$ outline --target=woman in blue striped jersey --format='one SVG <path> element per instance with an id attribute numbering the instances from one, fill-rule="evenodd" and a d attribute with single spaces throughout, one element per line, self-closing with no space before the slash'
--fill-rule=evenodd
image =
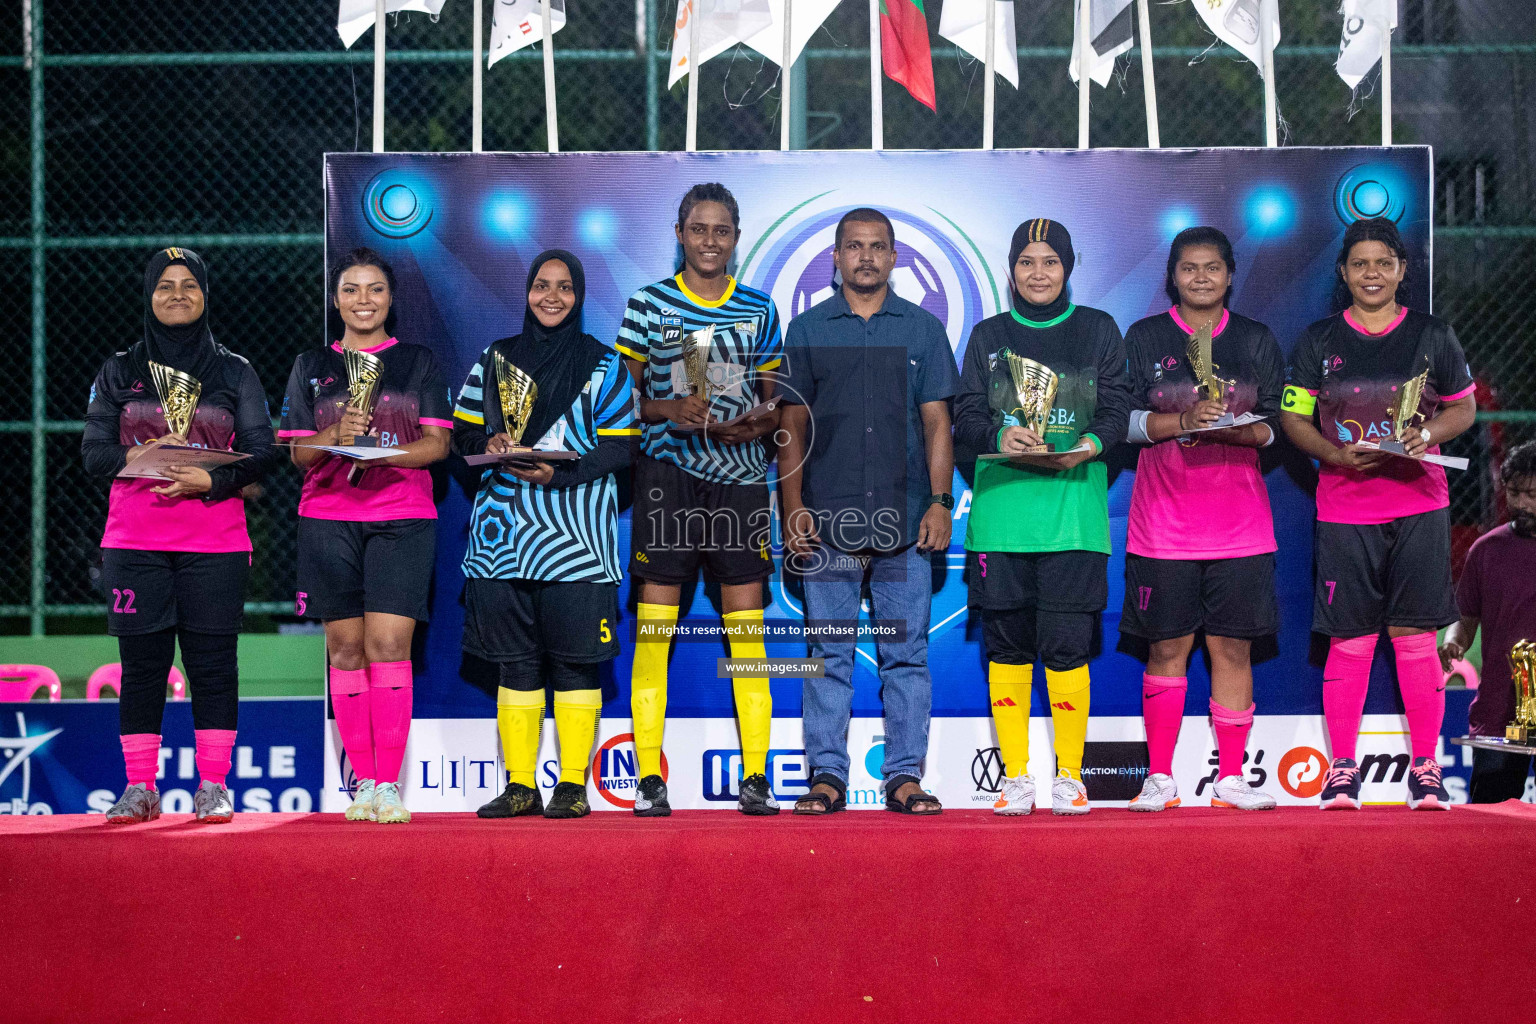
<path id="1" fill-rule="evenodd" d="M 621 572 L 617 547 L 617 487 L 614 474 L 630 463 L 639 429 L 628 372 L 618 355 L 581 330 L 585 284 L 582 263 L 571 253 L 556 248 L 540 254 L 529 267 L 523 332 L 490 345 L 467 377 L 454 411 L 453 450 L 462 456 L 506 452 L 513 446 L 497 397 L 497 356 L 532 378 L 538 390 L 520 442 L 537 448 L 576 452 L 580 458 L 563 461 L 504 460 L 487 466 L 475 501 L 463 569 L 466 576 L 464 649 L 499 668 L 498 724 L 508 776 L 505 792 L 478 810 L 481 817 L 579 817 L 588 813 L 585 773 L 601 704 L 599 666 L 617 656 L 617 593 Z M 547 809 L 534 779 L 547 686 L 553 689 L 561 772 Z"/>

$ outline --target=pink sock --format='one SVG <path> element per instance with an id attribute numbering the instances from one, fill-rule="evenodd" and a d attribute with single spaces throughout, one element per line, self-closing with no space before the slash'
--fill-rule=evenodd
<path id="1" fill-rule="evenodd" d="M 1435 757 L 1445 709 L 1444 678 L 1438 657 L 1435 632 L 1425 632 L 1392 638 L 1399 684 L 1409 729 L 1413 758 Z"/>
<path id="2" fill-rule="evenodd" d="M 1209 704 L 1217 741 L 1219 766 L 1218 777 L 1233 775 L 1242 776 L 1246 745 L 1253 722 L 1254 703 L 1241 712 L 1226 708 L 1212 699 Z"/>
<path id="3" fill-rule="evenodd" d="M 1171 775 L 1172 760 L 1184 713 L 1187 685 L 1187 677 L 1169 677 L 1144 674 L 1142 687 L 1144 721 L 1149 753 L 1149 773 Z"/>
<path id="4" fill-rule="evenodd" d="M 343 747 L 354 774 L 359 780 L 375 778 L 375 760 L 372 734 L 370 689 L 367 669 L 344 670 L 331 667 L 330 672 L 330 688 L 333 712 Z"/>
<path id="5" fill-rule="evenodd" d="M 410 661 L 371 664 L 368 669 L 372 704 L 372 731 L 378 783 L 398 783 L 412 716 L 413 675 Z"/>
<path id="6" fill-rule="evenodd" d="M 213 782 L 224 786 L 231 766 L 231 754 L 236 738 L 236 730 L 214 729 L 195 729 L 196 763 L 200 780 Z"/>
<path id="7" fill-rule="evenodd" d="M 1332 638 L 1324 672 L 1323 703 L 1333 758 L 1355 759 L 1361 717 L 1368 689 L 1371 664 L 1377 640 L 1375 634 L 1345 639 Z"/>
<path id="8" fill-rule="evenodd" d="M 150 790 L 156 789 L 155 782 L 159 766 L 160 734 L 127 734 L 120 737 L 124 759 L 128 785 L 143 784 Z"/>

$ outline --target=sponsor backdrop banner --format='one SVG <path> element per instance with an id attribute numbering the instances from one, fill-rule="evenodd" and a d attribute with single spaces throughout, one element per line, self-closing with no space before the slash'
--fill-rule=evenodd
<path id="1" fill-rule="evenodd" d="M 0 703 L 0 814 L 104 813 L 127 785 L 120 747 L 118 702 Z M 243 700 L 240 705 L 238 738 L 227 783 L 237 812 L 306 812 L 316 809 L 323 776 L 323 743 L 314 723 L 324 706 L 320 698 Z M 165 711 L 157 786 L 166 813 L 190 813 L 198 781 L 190 703 L 170 700 Z"/>
<path id="2" fill-rule="evenodd" d="M 1410 307 L 1429 308 L 1431 152 L 1427 147 L 1327 149 L 1018 151 L 659 154 L 328 155 L 326 248 L 331 259 L 360 244 L 381 251 L 397 270 L 398 336 L 437 349 L 455 391 L 485 345 L 521 330 L 527 262 L 544 247 L 567 247 L 582 257 L 587 275 L 586 329 L 611 344 L 630 293 L 681 266 L 673 229 L 679 199 L 694 182 L 722 181 L 740 201 L 742 234 L 732 270 L 741 281 L 772 294 L 785 321 L 830 295 L 834 223 L 848 209 L 872 204 L 893 217 L 900 251 L 893 286 L 944 322 L 958 363 L 973 325 L 1008 308 L 1006 246 L 1017 223 L 1044 215 L 1068 225 L 1078 249 L 1072 300 L 1108 310 L 1122 327 L 1169 306 L 1163 287 L 1168 242 L 1182 228 L 1204 223 L 1226 230 L 1237 251 L 1234 309 L 1269 324 L 1288 350 L 1305 324 L 1333 312 L 1334 262 L 1345 227 L 1358 217 L 1384 215 L 1399 222 L 1413 260 L 1401 296 Z M 417 665 L 412 806 L 475 807 L 493 790 L 467 788 L 474 765 L 495 759 L 494 699 L 461 677 L 462 557 L 474 477 L 461 465 L 444 482 L 432 618 Z M 1253 743 L 1273 762 L 1300 743 L 1321 750 L 1321 672 L 1309 659 L 1313 468 L 1280 444 L 1263 454 L 1280 546 L 1276 577 L 1284 623 L 1277 650 L 1254 670 L 1259 722 Z M 970 503 L 967 466 L 955 479 L 954 541 L 936 574 L 931 638 L 935 717 L 929 779 L 953 800 L 978 748 L 990 746 L 983 653 L 965 607 L 962 545 Z M 671 663 L 668 737 L 674 806 L 728 806 L 713 799 L 735 745 L 730 686 L 714 674 L 723 639 L 679 642 Z M 1125 451 L 1111 462 L 1110 514 L 1115 542 L 1101 652 L 1093 661 L 1093 740 L 1108 762 L 1139 750 L 1140 662 L 1117 649 L 1125 522 L 1134 474 L 1134 452 Z M 629 642 L 608 678 L 599 769 L 633 767 L 627 732 Z M 792 779 L 799 754 L 800 681 L 773 682 L 777 777 Z M 873 743 L 880 730 L 874 649 L 860 646 L 852 744 Z M 1401 729 L 1388 645 L 1380 645 L 1366 713 Z M 774 574 L 767 620 L 799 620 L 803 603 L 794 578 Z M 718 621 L 717 594 L 702 582 L 684 601 L 682 624 L 698 628 Z M 1203 767 L 1208 727 L 1191 719 L 1181 782 Z M 1203 658 L 1190 674 L 1189 708 L 1203 708 L 1210 692 Z M 337 806 L 343 766 L 328 755 L 326 807 Z M 1091 775 L 1094 796 L 1117 800 L 1124 785 Z M 800 643 L 769 643 L 771 657 L 804 656 Z M 621 558 L 630 553 L 627 491 L 620 529 Z M 631 640 L 633 602 L 626 579 L 622 592 Z M 593 806 L 613 806 L 606 788 Z"/>

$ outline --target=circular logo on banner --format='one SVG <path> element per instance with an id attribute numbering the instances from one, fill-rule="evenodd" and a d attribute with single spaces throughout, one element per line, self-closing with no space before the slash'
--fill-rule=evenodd
<path id="1" fill-rule="evenodd" d="M 433 216 L 430 192 L 425 183 L 419 176 L 405 170 L 392 168 L 378 173 L 368 183 L 363 192 L 362 204 L 365 220 L 372 229 L 385 237 L 401 239 L 413 236 L 426 228 Z"/>
<path id="2" fill-rule="evenodd" d="M 1346 226 L 1360 219 L 1385 218 L 1398 223 L 1406 213 L 1409 194 L 1409 184 L 1397 167 L 1384 164 L 1362 164 L 1350 169 L 1340 178 L 1335 188 L 1335 212 Z"/>
<path id="3" fill-rule="evenodd" d="M 1290 749 L 1280 759 L 1277 772 L 1282 787 L 1293 796 L 1304 799 L 1314 798 L 1321 793 L 1329 765 L 1327 758 L 1319 751 L 1311 747 L 1303 746 Z"/>
<path id="4" fill-rule="evenodd" d="M 632 810 L 639 780 L 637 755 L 633 745 L 633 733 L 612 736 L 599 748 L 592 762 L 592 778 L 599 792 L 607 802 L 618 808 Z M 661 758 L 661 775 L 664 781 L 669 777 L 668 763 L 664 753 Z"/>

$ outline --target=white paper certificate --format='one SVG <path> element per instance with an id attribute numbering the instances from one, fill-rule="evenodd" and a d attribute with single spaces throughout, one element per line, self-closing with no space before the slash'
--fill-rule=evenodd
<path id="1" fill-rule="evenodd" d="M 191 467 L 209 470 L 247 458 L 249 454 L 188 446 L 164 444 L 153 448 L 130 460 L 118 474 L 117 478 L 138 478 L 171 479 L 164 471 L 171 466 Z"/>

